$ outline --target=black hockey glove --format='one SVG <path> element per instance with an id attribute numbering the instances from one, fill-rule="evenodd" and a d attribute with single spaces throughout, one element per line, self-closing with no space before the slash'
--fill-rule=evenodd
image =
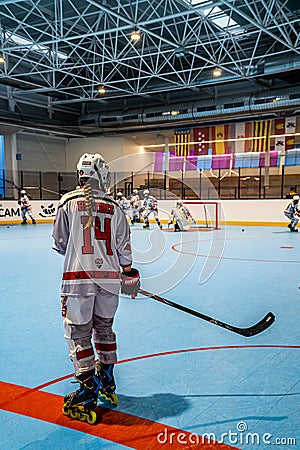
<path id="1" fill-rule="evenodd" d="M 129 295 L 133 298 L 135 298 L 137 294 L 140 287 L 140 275 L 138 270 L 133 268 L 130 271 L 121 273 L 121 293 L 124 294 Z"/>

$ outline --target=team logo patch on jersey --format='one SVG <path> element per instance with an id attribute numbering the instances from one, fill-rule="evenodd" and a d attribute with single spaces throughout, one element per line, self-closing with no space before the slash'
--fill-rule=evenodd
<path id="1" fill-rule="evenodd" d="M 95 263 L 97 267 L 97 268 L 101 268 L 101 267 L 103 263 L 103 259 L 101 258 L 97 258 L 95 259 Z"/>

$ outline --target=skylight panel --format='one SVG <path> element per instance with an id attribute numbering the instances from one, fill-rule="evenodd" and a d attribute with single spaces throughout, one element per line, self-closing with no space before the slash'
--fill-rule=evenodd
<path id="1" fill-rule="evenodd" d="M 68 58 L 68 55 L 62 52 L 58 51 L 57 53 L 52 51 L 49 47 L 41 44 L 35 44 L 34 41 L 28 39 L 12 33 L 7 33 L 6 31 L 6 34 L 10 40 L 14 42 L 16 44 L 22 46 L 24 51 L 29 49 L 30 50 L 38 53 L 51 54 L 53 57 L 56 53 L 59 59 L 63 59 L 64 60 Z"/>
<path id="2" fill-rule="evenodd" d="M 227 14 L 217 6 L 213 6 L 213 2 L 205 0 L 186 0 L 190 5 L 195 6 L 202 4 L 207 4 L 208 7 L 202 10 L 202 14 L 217 26 L 223 30 L 225 29 L 228 32 L 235 34 L 243 33 L 245 30 L 234 20 Z"/>

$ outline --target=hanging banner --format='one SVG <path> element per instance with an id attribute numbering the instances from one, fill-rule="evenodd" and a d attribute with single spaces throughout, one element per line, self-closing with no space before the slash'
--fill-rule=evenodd
<path id="1" fill-rule="evenodd" d="M 261 121 L 253 122 L 252 132 L 253 140 L 253 150 L 251 151 L 258 152 L 265 152 L 270 149 L 270 138 L 271 132 L 272 120 L 263 120 L 265 121 Z"/>
<path id="2" fill-rule="evenodd" d="M 294 149 L 295 145 L 295 141 L 296 123 L 296 117 L 291 117 L 289 118 L 285 118 L 285 134 L 286 132 L 285 141 L 285 150 L 289 150 Z"/>
<path id="3" fill-rule="evenodd" d="M 228 137 L 229 125 L 218 125 L 214 127 L 212 127 L 212 140 L 216 142 L 212 142 L 212 151 L 213 155 L 217 155 L 226 154 L 228 153 Z"/>
<path id="4" fill-rule="evenodd" d="M 175 152 L 175 156 L 183 156 L 185 157 L 189 155 L 190 139 L 190 129 L 189 129 L 183 128 L 185 129 L 180 129 L 174 130 L 174 136 Z"/>
<path id="5" fill-rule="evenodd" d="M 209 142 L 209 127 L 200 127 L 202 128 L 197 128 L 193 129 L 193 133 L 194 135 L 193 139 L 195 143 L 194 146 L 195 152 L 195 156 L 206 155 L 208 154 L 209 145 L 208 140 Z"/>

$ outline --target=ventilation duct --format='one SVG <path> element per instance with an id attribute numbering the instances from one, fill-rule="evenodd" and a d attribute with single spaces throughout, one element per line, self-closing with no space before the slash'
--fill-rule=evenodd
<path id="1" fill-rule="evenodd" d="M 234 97 L 226 97 L 211 101 L 203 101 L 199 100 L 180 104 L 175 104 L 166 106 L 148 107 L 126 111 L 119 113 L 97 113 L 81 116 L 79 120 L 79 127 L 81 132 L 85 134 L 94 134 L 111 131 L 117 132 L 132 129 L 138 129 L 143 130 L 158 127 L 171 127 L 190 124 L 199 122 L 222 121 L 228 121 L 228 119 L 239 119 L 264 115 L 279 114 L 289 110 L 291 114 L 300 107 L 300 89 L 278 90 L 268 94 L 251 94 L 250 96 L 233 98 Z"/>

